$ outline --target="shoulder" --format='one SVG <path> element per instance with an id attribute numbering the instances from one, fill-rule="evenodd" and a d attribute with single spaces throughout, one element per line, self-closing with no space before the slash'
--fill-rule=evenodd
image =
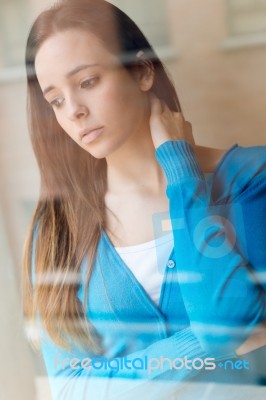
<path id="1" fill-rule="evenodd" d="M 201 168 L 204 173 L 210 173 L 214 171 L 216 167 L 227 151 L 227 149 L 220 149 L 203 146 L 197 145 L 193 146 L 194 151 Z"/>
<path id="2" fill-rule="evenodd" d="M 235 198 L 255 188 L 266 188 L 266 146 L 254 146 L 244 147 L 236 144 L 226 151 L 225 151 L 220 160 L 215 171 L 213 185 L 213 192 L 215 195 L 216 199 L 223 197 Z"/>

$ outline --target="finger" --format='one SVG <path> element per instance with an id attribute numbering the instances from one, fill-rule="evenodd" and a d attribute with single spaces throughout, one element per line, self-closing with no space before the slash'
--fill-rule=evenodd
<path id="1" fill-rule="evenodd" d="M 186 123 L 183 113 L 180 111 L 176 112 L 174 112 L 174 115 L 181 121 L 185 124 Z"/>
<path id="2" fill-rule="evenodd" d="M 193 134 L 192 125 L 189 121 L 185 121 L 185 135 L 186 139 L 188 142 L 189 143 L 193 146 L 197 145 L 195 143 L 195 142 Z"/>
<path id="3" fill-rule="evenodd" d="M 152 92 L 149 93 L 151 108 L 151 112 L 157 114 L 161 114 L 163 111 L 163 107 L 162 103 L 159 99 L 159 98 L 155 96 Z"/>
<path id="4" fill-rule="evenodd" d="M 185 130 L 186 134 L 191 135 L 192 135 L 192 125 L 189 121 L 185 121 Z"/>

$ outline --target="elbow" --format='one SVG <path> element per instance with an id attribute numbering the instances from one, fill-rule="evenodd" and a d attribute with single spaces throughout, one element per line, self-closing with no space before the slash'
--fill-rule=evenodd
<path id="1" fill-rule="evenodd" d="M 218 359 L 223 358 L 229 358 L 236 357 L 235 351 L 240 345 L 243 341 L 240 336 L 237 328 L 227 327 L 214 326 L 208 327 L 197 324 L 198 325 L 192 324 L 191 328 L 194 334 L 197 338 L 203 351 L 210 356 Z"/>

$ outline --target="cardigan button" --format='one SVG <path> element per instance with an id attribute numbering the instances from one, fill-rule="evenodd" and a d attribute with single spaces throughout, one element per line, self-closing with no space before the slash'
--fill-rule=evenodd
<path id="1" fill-rule="evenodd" d="M 168 259 L 167 266 L 170 268 L 174 268 L 175 266 L 175 262 L 174 261 L 170 259 L 169 261 Z"/>

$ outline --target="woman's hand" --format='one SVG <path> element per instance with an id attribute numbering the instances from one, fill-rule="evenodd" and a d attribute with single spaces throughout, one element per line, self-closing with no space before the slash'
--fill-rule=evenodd
<path id="1" fill-rule="evenodd" d="M 154 145 L 156 150 L 162 143 L 171 140 L 185 140 L 194 147 L 195 145 L 194 139 L 192 133 L 192 128 L 191 124 L 187 121 L 185 121 L 183 114 L 180 112 L 174 112 L 170 110 L 166 103 L 159 99 L 152 93 L 150 93 L 151 114 L 150 119 L 150 126 L 151 134 Z"/>
<path id="2" fill-rule="evenodd" d="M 262 347 L 266 346 L 266 321 L 264 321 L 256 330 L 256 331 L 251 334 L 252 335 L 248 337 L 245 342 L 240 345 L 236 351 L 235 350 L 236 355 L 240 355 L 240 356 L 248 353 Z"/>

